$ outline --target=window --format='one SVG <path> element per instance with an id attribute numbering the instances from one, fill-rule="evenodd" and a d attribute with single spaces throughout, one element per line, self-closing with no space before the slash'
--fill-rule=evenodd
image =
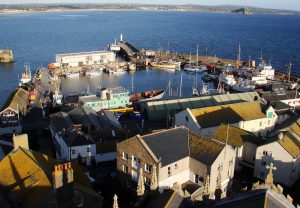
<path id="1" fill-rule="evenodd" d="M 140 159 L 134 156 L 132 156 L 132 167 L 136 168 L 137 169 L 141 168 L 140 167 Z"/>
<path id="2" fill-rule="evenodd" d="M 222 164 L 219 164 L 218 171 L 222 171 L 223 168 Z"/>
<path id="3" fill-rule="evenodd" d="M 174 163 L 176 164 L 174 165 L 176 170 L 178 167 L 177 163 Z"/>
<path id="4" fill-rule="evenodd" d="M 76 153 L 75 149 L 73 149 L 71 150 L 72 154 L 75 154 Z"/>
<path id="5" fill-rule="evenodd" d="M 168 170 L 168 176 L 171 176 L 171 167 L 169 165 Z"/>
<path id="6" fill-rule="evenodd" d="M 232 165 L 233 163 L 233 159 L 229 161 L 229 165 Z"/>
<path id="7" fill-rule="evenodd" d="M 259 126 L 262 126 L 262 122 L 261 120 Z"/>
<path id="8" fill-rule="evenodd" d="M 124 165 L 122 165 L 122 169 L 124 173 L 128 173 L 128 167 Z"/>
<path id="9" fill-rule="evenodd" d="M 145 164 L 145 171 L 149 173 L 153 172 L 152 171 L 152 166 L 147 164 Z"/>
<path id="10" fill-rule="evenodd" d="M 151 184 L 151 180 L 149 178 L 145 177 L 145 184 L 148 186 L 152 185 Z"/>
<path id="11" fill-rule="evenodd" d="M 125 160 L 128 160 L 128 156 L 129 157 L 127 153 L 123 152 L 122 154 L 123 156 L 121 157 Z"/>
<path id="12" fill-rule="evenodd" d="M 271 121 L 269 119 L 268 122 L 268 126 L 269 126 Z"/>
<path id="13" fill-rule="evenodd" d="M 87 152 L 91 152 L 91 148 L 89 147 L 87 147 Z"/>

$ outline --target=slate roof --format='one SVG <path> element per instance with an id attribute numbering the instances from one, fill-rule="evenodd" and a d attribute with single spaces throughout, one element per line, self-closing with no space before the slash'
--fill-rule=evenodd
<path id="1" fill-rule="evenodd" d="M 24 113 L 25 113 L 27 109 L 29 92 L 23 89 L 23 88 L 19 88 L 17 89 L 9 95 L 9 97 L 4 104 L 1 109 L 0 112 L 6 109 L 6 108 L 10 108 L 17 112 L 18 111 Z"/>
<path id="2" fill-rule="evenodd" d="M 22 207 L 34 207 L 39 203 L 41 203 L 40 200 L 45 200 L 45 195 L 48 193 L 53 191 L 52 186 L 52 173 L 54 165 L 59 164 L 56 160 L 48 156 L 22 148 L 18 148 L 17 150 L 13 151 L 4 158 L 0 163 L 0 187 L 18 204 Z M 91 189 L 89 182 L 85 175 L 82 171 L 80 167 L 76 163 L 72 163 L 72 167 L 74 171 L 74 182 L 88 189 Z"/>
<path id="3" fill-rule="evenodd" d="M 178 127 L 173 129 L 165 130 L 143 136 L 141 137 L 156 157 L 161 160 L 162 167 L 163 167 L 189 156 L 207 165 L 211 165 L 223 149 L 225 145 L 215 141 L 202 137 L 191 132 L 185 127 Z"/>
<path id="4" fill-rule="evenodd" d="M 226 139 L 228 144 L 235 147 L 241 147 L 244 143 L 246 141 L 253 143 L 259 143 L 259 139 L 260 140 L 262 139 L 257 138 L 254 134 L 245 130 L 229 125 L 221 124 L 217 129 L 214 134 L 213 139 L 214 139 L 223 143 L 226 143 Z M 228 134 L 228 140 L 227 137 L 227 132 Z"/>
<path id="5" fill-rule="evenodd" d="M 189 156 L 189 149 L 188 145 L 189 141 L 189 131 L 185 128 L 174 128 L 176 129 L 171 129 L 158 132 L 143 136 L 142 137 L 145 142 L 154 154 L 158 159 L 161 158 L 161 162 L 162 166 L 165 166 L 172 163 Z"/>
<path id="6" fill-rule="evenodd" d="M 299 99 L 300 95 L 300 92 L 295 90 L 287 90 L 286 92 L 285 90 L 283 94 L 279 94 L 274 92 L 264 92 L 260 93 L 261 97 L 266 101 L 268 101 L 272 103 L 283 100 L 295 99 L 296 95 Z"/>
<path id="7" fill-rule="evenodd" d="M 63 112 L 57 112 L 59 113 L 51 114 L 50 117 L 50 121 L 51 125 L 55 128 L 55 131 L 61 134 L 63 139 L 68 146 L 78 146 L 92 144 L 93 142 L 89 137 L 77 129 L 75 127 L 70 117 L 67 113 Z"/>
<path id="8" fill-rule="evenodd" d="M 229 124 L 237 123 L 241 121 L 246 121 L 258 119 L 266 117 L 262 109 L 260 102 L 256 101 L 254 102 L 245 102 L 234 104 L 225 105 L 203 108 L 195 109 L 191 109 L 192 114 L 196 119 L 199 124 L 202 128 L 206 128 L 218 126 L 224 123 L 231 123 Z"/>
<path id="9" fill-rule="evenodd" d="M 197 208 L 196 204 L 181 196 L 176 192 L 172 190 L 169 191 L 165 192 L 164 192 L 158 196 L 153 199 L 155 200 L 151 200 L 145 207 L 146 208 Z"/>

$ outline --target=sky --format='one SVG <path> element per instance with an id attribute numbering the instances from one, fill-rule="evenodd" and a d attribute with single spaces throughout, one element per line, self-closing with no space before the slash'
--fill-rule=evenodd
<path id="1" fill-rule="evenodd" d="M 300 0 L 0 0 L 0 4 L 13 4 L 36 3 L 129 3 L 152 4 L 189 4 L 210 5 L 233 5 L 250 6 L 266 8 L 296 10 L 300 11 Z"/>

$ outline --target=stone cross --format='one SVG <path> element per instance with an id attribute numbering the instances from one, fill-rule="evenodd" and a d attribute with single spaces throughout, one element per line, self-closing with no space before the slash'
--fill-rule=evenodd
<path id="1" fill-rule="evenodd" d="M 266 168 L 270 170 L 269 171 L 265 180 L 265 184 L 269 184 L 269 185 L 273 184 L 273 179 L 274 181 L 273 176 L 273 170 L 276 170 L 277 169 L 273 164 L 271 161 L 270 165 L 267 165 Z"/>
<path id="2" fill-rule="evenodd" d="M 114 199 L 113 208 L 119 208 L 118 203 L 118 198 L 116 194 L 115 194 L 113 198 Z"/>

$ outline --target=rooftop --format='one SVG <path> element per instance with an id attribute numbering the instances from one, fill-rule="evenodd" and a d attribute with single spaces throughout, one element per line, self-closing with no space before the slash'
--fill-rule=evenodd
<path id="1" fill-rule="evenodd" d="M 283 100 L 295 99 L 296 97 L 300 98 L 300 92 L 296 90 L 286 90 L 288 91 L 284 91 L 284 93 L 268 92 L 264 92 L 260 93 L 261 97 L 265 100 L 271 102 L 271 103 Z"/>
<path id="2" fill-rule="evenodd" d="M 228 144 L 235 147 L 241 147 L 244 143 L 246 141 L 253 143 L 258 143 L 262 140 L 257 137 L 252 133 L 234 126 L 222 124 L 217 128 L 213 137 L 213 139 L 214 139 L 221 142 L 225 144 L 227 141 L 227 145 Z"/>
<path id="3" fill-rule="evenodd" d="M 19 88 L 15 90 L 15 91 L 11 93 L 9 97 L 4 104 L 1 109 L 0 112 L 6 109 L 6 108 L 10 108 L 15 111 L 17 112 L 17 111 L 21 112 L 25 112 L 27 108 L 29 92 L 25 90 L 24 89 L 19 87 Z"/>
<path id="4" fill-rule="evenodd" d="M 205 138 L 199 135 L 194 134 L 184 127 L 178 127 L 171 129 L 165 130 L 142 136 L 142 138 L 153 153 L 160 160 L 163 167 L 189 156 L 207 165 L 211 165 L 223 149 L 225 145 L 210 139 Z"/>
<path id="5" fill-rule="evenodd" d="M 258 99 L 259 100 L 260 98 L 257 92 L 246 92 L 248 93 L 243 93 L 227 94 L 208 96 L 187 98 L 175 99 L 165 100 L 151 101 L 144 103 L 145 107 L 146 107 L 150 110 L 176 110 L 189 108 L 193 109 L 194 108 L 201 108 L 214 106 L 221 105 L 244 102 L 250 102 Z"/>
<path id="6" fill-rule="evenodd" d="M 109 51 L 92 51 L 88 52 L 84 52 L 72 53 L 60 54 L 56 54 L 56 58 L 58 55 L 59 57 L 70 56 L 78 56 L 83 55 L 98 54 L 109 53 Z"/>
<path id="7" fill-rule="evenodd" d="M 221 125 L 223 123 L 231 123 L 229 124 L 237 123 L 241 121 L 246 121 L 258 119 L 266 117 L 262 109 L 260 102 L 256 101 L 254 102 L 245 102 L 233 104 L 217 106 L 204 108 L 192 109 L 191 111 L 193 115 L 196 119 L 199 124 L 202 128 L 207 128 Z"/>
<path id="8" fill-rule="evenodd" d="M 56 160 L 48 156 L 41 154 L 22 148 L 18 148 L 17 150 L 13 151 L 4 158 L 0 163 L 1 168 L 0 171 L 0 186 L 4 189 L 5 193 L 9 194 L 12 199 L 18 204 L 22 207 L 35 207 L 42 199 L 46 200 L 44 196 L 48 193 L 53 191 L 52 186 L 52 173 L 54 165 L 59 164 Z M 72 167 L 74 171 L 74 178 L 75 182 L 84 187 L 91 189 L 88 180 L 84 174 L 81 169 L 76 163 L 72 163 Z"/>

